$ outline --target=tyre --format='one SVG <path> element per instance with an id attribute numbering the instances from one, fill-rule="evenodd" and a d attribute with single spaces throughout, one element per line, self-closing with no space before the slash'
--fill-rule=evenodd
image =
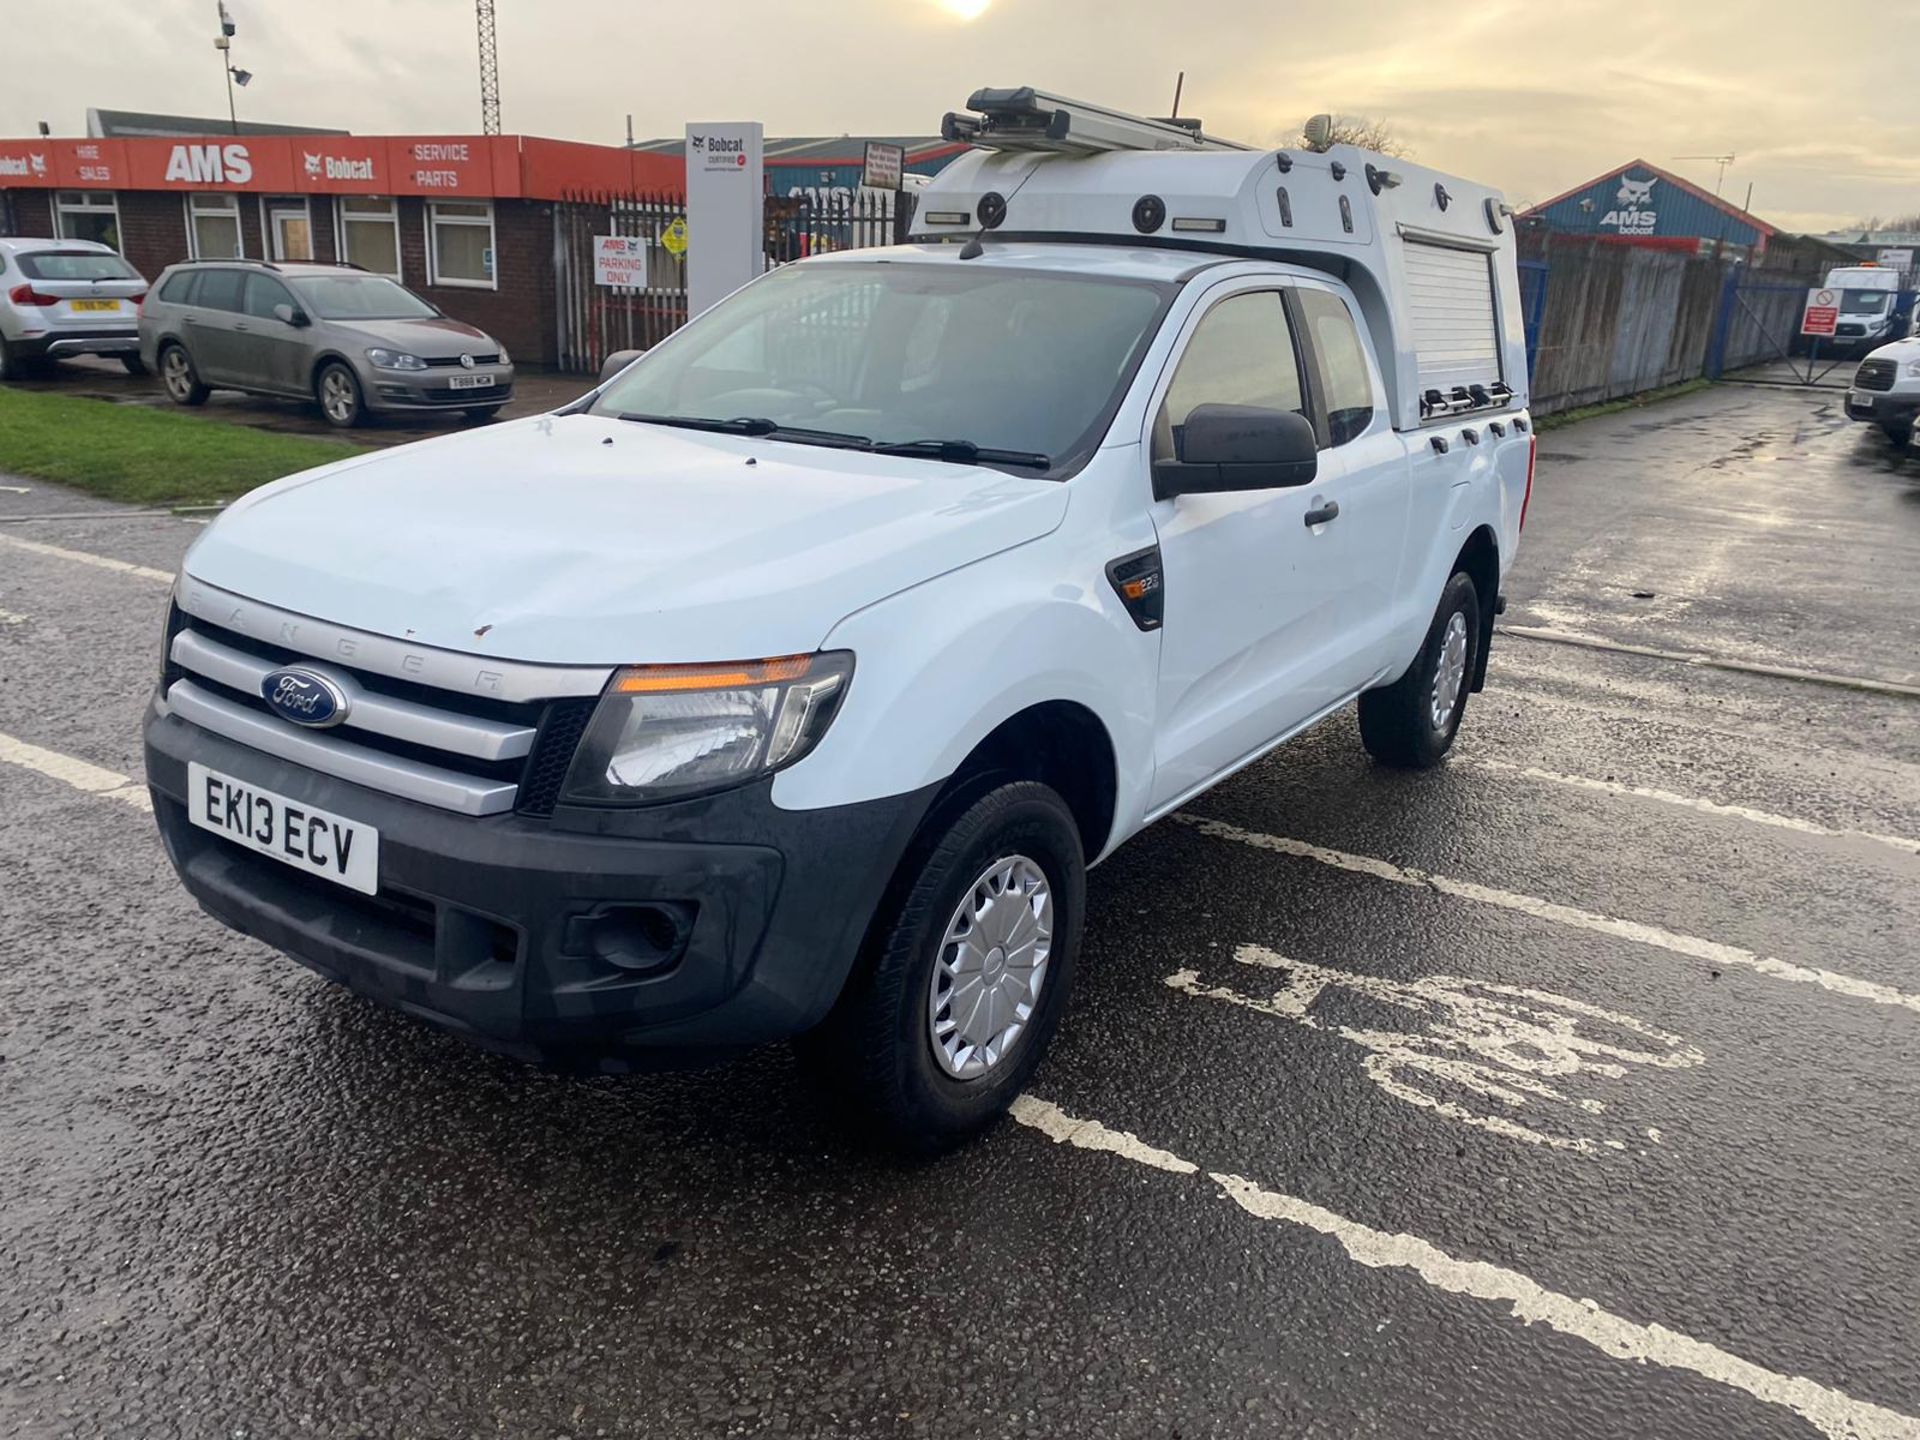
<path id="1" fill-rule="evenodd" d="M 184 347 L 177 343 L 170 343 L 161 350 L 159 357 L 162 380 L 170 399 L 183 406 L 198 406 L 204 404 L 210 393 L 209 387 L 201 382 L 191 359 Z"/>
<path id="2" fill-rule="evenodd" d="M 351 429 L 363 423 L 366 412 L 360 384 L 350 367 L 338 360 L 324 365 L 316 378 L 315 394 L 324 418 L 336 428 Z"/>
<path id="3" fill-rule="evenodd" d="M 497 417 L 503 406 L 490 406 L 469 408 L 464 412 L 467 419 L 475 423 L 487 423 Z"/>
<path id="4" fill-rule="evenodd" d="M 1896 447 L 1905 447 L 1912 442 L 1914 434 L 1914 424 L 1911 420 L 1901 422 L 1884 422 L 1881 428 Z"/>
<path id="5" fill-rule="evenodd" d="M 9 347 L 4 336 L 0 336 L 0 381 L 9 381 L 21 378 L 22 370 L 22 363 Z"/>
<path id="6" fill-rule="evenodd" d="M 1481 603 L 1472 579 L 1462 571 L 1451 575 L 1421 651 L 1406 673 L 1391 685 L 1361 694 L 1359 708 L 1361 737 L 1367 750 L 1380 763 L 1399 768 L 1427 768 L 1438 764 L 1451 749 L 1465 709 L 1481 641 Z"/>
<path id="7" fill-rule="evenodd" d="M 138 377 L 149 374 L 148 368 L 144 360 L 138 354 L 127 354 L 119 357 L 122 365 L 128 375 Z"/>
<path id="8" fill-rule="evenodd" d="M 906 857 L 871 930 L 861 963 L 830 1019 L 800 1044 L 803 1058 L 857 1106 L 889 1145 L 910 1153 L 928 1154 L 952 1147 L 996 1121 L 1019 1094 L 1049 1045 L 1070 988 L 1084 911 L 1085 867 L 1077 823 L 1061 796 L 1043 784 L 1019 781 L 959 800 L 928 820 Z"/>

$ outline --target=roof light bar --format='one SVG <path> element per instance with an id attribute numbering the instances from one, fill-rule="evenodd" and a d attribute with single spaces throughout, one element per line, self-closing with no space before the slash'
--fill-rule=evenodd
<path id="1" fill-rule="evenodd" d="M 949 113 L 943 122 L 942 134 L 949 142 L 968 143 L 995 150 L 1083 154 L 1114 151 L 1245 150 L 1251 147 L 1205 134 L 1194 121 L 1152 119 L 1023 87 L 1014 89 L 980 89 L 967 102 L 972 115 Z"/>

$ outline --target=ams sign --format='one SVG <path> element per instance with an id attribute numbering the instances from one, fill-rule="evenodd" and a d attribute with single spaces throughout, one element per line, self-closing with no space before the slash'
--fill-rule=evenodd
<path id="1" fill-rule="evenodd" d="M 173 147 L 163 176 L 167 183 L 206 185 L 246 185 L 253 179 L 254 167 L 247 147 L 242 144 L 180 144 Z"/>

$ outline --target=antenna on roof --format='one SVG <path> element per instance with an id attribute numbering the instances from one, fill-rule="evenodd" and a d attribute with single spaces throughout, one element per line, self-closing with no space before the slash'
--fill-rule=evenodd
<path id="1" fill-rule="evenodd" d="M 1184 84 L 1184 69 L 1178 73 L 1173 103 L 1169 118 L 1178 119 Z"/>
<path id="2" fill-rule="evenodd" d="M 1677 160 L 1705 160 L 1715 162 L 1719 168 L 1715 191 L 1715 198 L 1720 197 L 1726 171 L 1735 161 L 1737 157 L 1733 152 L 1721 155 L 1688 155 L 1672 157 Z"/>
<path id="3" fill-rule="evenodd" d="M 1022 87 L 1017 89 L 980 89 L 970 97 L 967 108 L 976 114 L 947 114 L 941 132 L 948 142 L 973 144 L 993 150 L 1087 155 L 1112 151 L 1247 150 L 1248 146 L 1204 134 L 1197 120 L 1151 119 Z"/>

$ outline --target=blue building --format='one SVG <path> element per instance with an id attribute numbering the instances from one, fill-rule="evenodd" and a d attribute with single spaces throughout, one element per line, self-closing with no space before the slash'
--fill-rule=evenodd
<path id="1" fill-rule="evenodd" d="M 1779 231 L 1735 205 L 1678 176 L 1638 158 L 1621 167 L 1528 210 L 1520 216 L 1522 231 L 1593 237 L 1608 242 L 1701 254 L 1718 253 L 1757 259 Z"/>

